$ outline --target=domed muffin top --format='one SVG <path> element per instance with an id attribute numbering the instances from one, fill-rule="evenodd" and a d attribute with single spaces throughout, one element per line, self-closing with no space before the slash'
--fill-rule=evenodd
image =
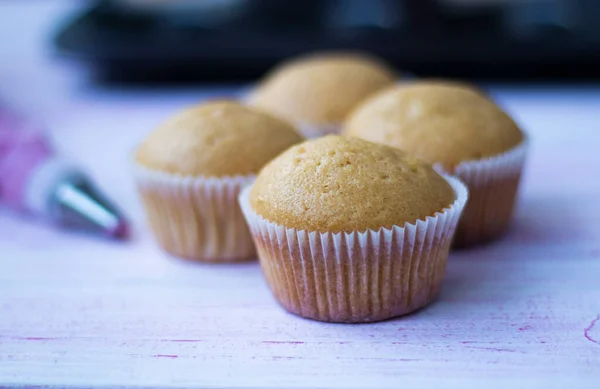
<path id="1" fill-rule="evenodd" d="M 412 83 L 392 88 L 377 94 L 369 99 L 351 114 L 344 125 L 343 134 L 399 148 L 429 163 L 440 163 L 447 167 L 452 167 L 464 161 L 475 160 L 500 154 L 507 151 L 521 143 L 525 136 L 511 118 L 481 92 L 465 84 L 424 81 Z"/>
<path id="2" fill-rule="evenodd" d="M 356 105 L 380 89 L 393 85 L 397 77 L 394 72 L 379 60 L 366 54 L 350 53 L 321 53 L 288 61 L 273 70 L 250 96 L 249 103 L 267 110 L 291 121 L 313 124 L 332 124 L 341 123 Z"/>
<path id="3" fill-rule="evenodd" d="M 137 150 L 136 161 L 149 169 L 187 176 L 231 176 L 256 174 L 268 161 L 287 148 L 303 139 L 294 129 L 292 125 L 267 113 L 230 101 L 213 101 L 188 108 L 168 120 L 148 136 Z"/>
<path id="4" fill-rule="evenodd" d="M 390 228 L 395 225 L 401 226 L 431 216 L 449 206 L 455 199 L 455 193 L 447 181 L 427 165 L 394 148 L 375 144 L 360 139 L 335 136 L 327 136 L 302 143 L 292 147 L 267 164 L 261 171 L 251 189 L 250 204 L 254 211 L 269 221 L 288 227 L 320 232 L 363 231 L 369 229 Z"/>

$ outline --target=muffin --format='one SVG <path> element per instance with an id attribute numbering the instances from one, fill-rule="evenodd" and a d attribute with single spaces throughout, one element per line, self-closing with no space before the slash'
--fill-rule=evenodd
<path id="1" fill-rule="evenodd" d="M 375 58 L 360 53 L 321 53 L 292 60 L 281 65 L 271 72 L 249 96 L 247 102 L 251 105 L 262 108 L 290 121 L 296 125 L 304 135 L 311 137 L 332 133 L 337 133 L 342 122 L 355 106 L 369 96 L 383 88 L 393 85 L 397 78 L 392 70 Z"/>
<path id="2" fill-rule="evenodd" d="M 194 260 L 215 262 L 244 260 L 255 257 L 255 250 L 246 224 L 237 202 L 237 197 L 243 186 L 252 182 L 260 168 L 279 153 L 302 139 L 290 124 L 260 111 L 230 101 L 214 101 L 188 108 L 168 120 L 146 138 L 137 150 L 135 157 L 136 180 L 151 227 L 158 242 L 166 251 L 176 256 Z"/>
<path id="3" fill-rule="evenodd" d="M 370 98 L 350 115 L 344 127 L 344 134 L 395 147 L 435 166 L 440 171 L 458 176 L 469 188 L 470 199 L 465 209 L 456 234 L 456 246 L 469 246 L 496 238 L 506 230 L 510 222 L 527 150 L 526 136 L 509 116 L 480 91 L 465 84 L 434 82 L 416 82 L 412 84 L 389 89 Z"/>
<path id="4" fill-rule="evenodd" d="M 466 188 L 455 178 L 441 176 L 430 167 L 396 149 L 353 138 L 330 135 L 302 143 L 287 150 L 264 167 L 251 187 L 245 188 L 240 197 L 240 203 L 257 247 L 260 262 L 267 281 L 277 301 L 290 312 L 308 318 L 322 321 L 355 323 L 377 321 L 403 315 L 427 305 L 439 291 L 453 234 L 467 196 Z"/>

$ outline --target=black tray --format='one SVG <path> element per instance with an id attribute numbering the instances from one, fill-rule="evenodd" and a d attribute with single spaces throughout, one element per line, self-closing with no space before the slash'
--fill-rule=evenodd
<path id="1" fill-rule="evenodd" d="M 326 26 L 316 14 L 323 11 L 312 1 L 304 2 L 303 12 L 269 12 L 259 7 L 232 21 L 209 27 L 191 24 L 179 24 L 158 15 L 125 12 L 106 1 L 101 1 L 63 25 L 55 35 L 54 44 L 61 54 L 86 62 L 95 67 L 102 78 L 115 81 L 218 81 L 248 79 L 259 76 L 280 60 L 314 50 L 345 49 L 365 50 L 384 58 L 399 68 L 423 76 L 452 77 L 486 79 L 583 79 L 598 77 L 597 69 L 600 64 L 600 37 L 588 32 L 584 35 L 565 29 L 551 27 L 539 29 L 533 34 L 520 35 L 502 28 L 498 13 L 491 12 L 457 20 L 438 19 L 429 25 L 414 17 L 419 23 L 405 23 L 391 28 Z"/>

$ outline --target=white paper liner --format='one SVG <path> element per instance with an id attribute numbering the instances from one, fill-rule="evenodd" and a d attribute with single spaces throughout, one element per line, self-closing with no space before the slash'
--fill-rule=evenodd
<path id="1" fill-rule="evenodd" d="M 331 134 L 339 134 L 341 130 L 341 123 L 320 123 L 320 124 L 304 122 L 297 122 L 289 121 L 297 130 L 300 134 L 306 138 L 315 138 Z M 239 94 L 238 99 L 240 103 L 253 106 L 251 97 L 255 87 L 244 88 Z"/>
<path id="2" fill-rule="evenodd" d="M 445 169 L 440 165 L 434 166 L 438 172 L 455 175 L 469 187 L 469 199 L 458 227 L 454 244 L 459 247 L 466 247 L 482 243 L 498 237 L 505 232 L 511 221 L 521 175 L 525 163 L 529 142 L 526 136 L 522 143 L 502 154 L 480 160 L 463 162 L 457 166 L 453 172 Z"/>
<path id="3" fill-rule="evenodd" d="M 171 254 L 188 259 L 213 262 L 226 262 L 250 259 L 255 258 L 255 247 L 237 200 L 238 195 L 244 187 L 252 183 L 256 176 L 212 177 L 187 177 L 151 170 L 136 164 L 134 170 L 135 177 L 154 235 L 163 248 Z"/>
<path id="4" fill-rule="evenodd" d="M 252 210 L 249 199 L 250 187 L 243 190 L 239 200 L 257 247 L 260 263 L 271 290 L 281 305 L 289 311 L 304 317 L 323 321 L 356 323 L 382 320 L 405 314 L 427 305 L 438 293 L 444 273 L 447 257 L 455 229 L 468 196 L 467 188 L 456 178 L 444 176 L 456 193 L 456 200 L 447 208 L 423 220 L 387 229 L 356 231 L 348 233 L 323 233 L 287 228 L 267 220 Z"/>
<path id="5" fill-rule="evenodd" d="M 300 123 L 296 123 L 295 125 L 301 135 L 307 138 L 315 138 L 327 135 L 334 134 L 339 134 L 341 130 L 341 125 L 339 124 L 327 123 L 329 124 L 318 124 Z"/>
<path id="6" fill-rule="evenodd" d="M 508 151 L 499 155 L 478 160 L 462 162 L 455 168 L 454 172 L 447 172 L 440 166 L 435 167 L 440 171 L 460 177 L 463 182 L 468 185 L 484 185 L 488 182 L 512 176 L 521 172 L 525 162 L 529 143 L 526 137 L 520 144 Z"/>

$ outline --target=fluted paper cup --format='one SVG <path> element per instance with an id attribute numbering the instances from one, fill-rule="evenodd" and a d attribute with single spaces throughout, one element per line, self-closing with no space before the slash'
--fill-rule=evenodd
<path id="1" fill-rule="evenodd" d="M 178 257 L 205 262 L 229 262 L 246 260 L 255 258 L 255 247 L 237 200 L 238 196 L 243 188 L 253 182 L 255 176 L 215 177 L 188 177 L 155 171 L 136 165 L 134 171 L 136 181 L 151 228 L 159 244 L 168 252 Z"/>
<path id="2" fill-rule="evenodd" d="M 294 126 L 301 135 L 306 138 L 315 138 L 332 134 L 339 134 L 341 130 L 341 123 L 320 123 L 296 122 L 283 118 L 293 124 Z M 254 86 L 246 88 L 240 92 L 238 99 L 240 103 L 252 106 L 252 94 L 256 87 Z M 278 115 L 272 112 L 273 115 Z"/>
<path id="3" fill-rule="evenodd" d="M 456 226 L 468 196 L 466 187 L 456 178 L 444 176 L 456 193 L 456 200 L 448 207 L 435 214 L 417 222 L 375 230 L 355 231 L 347 233 L 313 232 L 279 225 L 263 218 L 252 209 L 249 199 L 250 187 L 243 190 L 240 196 L 240 204 L 253 236 L 264 275 L 277 301 L 288 311 L 307 318 L 323 321 L 356 323 L 379 321 L 406 314 L 427 305 L 438 294 L 445 271 L 446 262 Z"/>
<path id="4" fill-rule="evenodd" d="M 469 200 L 465 208 L 457 229 L 454 247 L 466 247 L 486 242 L 498 237 L 504 233 L 510 224 L 528 148 L 528 140 L 524 139 L 522 143 L 502 154 L 480 160 L 463 162 L 452 171 L 445 169 L 439 165 L 434 166 L 440 172 L 457 176 L 469 189 Z"/>
<path id="5" fill-rule="evenodd" d="M 302 123 L 296 123 L 296 127 L 300 133 L 302 135 L 307 138 L 315 138 L 328 135 L 335 134 L 339 134 L 341 130 L 341 125 L 332 123 L 323 124 L 325 123 L 318 124 Z"/>

